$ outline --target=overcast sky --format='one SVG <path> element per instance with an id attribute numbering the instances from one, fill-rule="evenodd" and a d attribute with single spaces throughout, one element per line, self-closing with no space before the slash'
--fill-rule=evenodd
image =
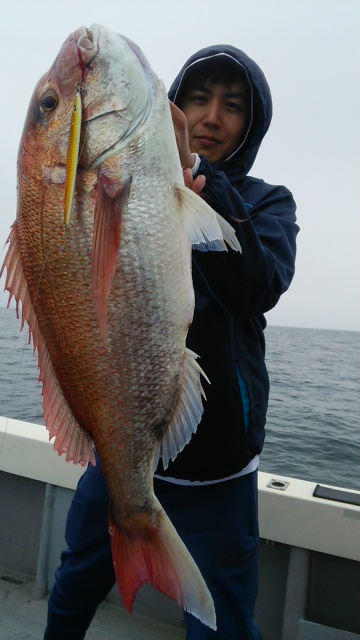
<path id="1" fill-rule="evenodd" d="M 99 22 L 131 38 L 141 47 L 157 75 L 163 79 L 167 88 L 187 58 L 199 48 L 216 43 L 229 43 L 241 48 L 261 66 L 270 84 L 274 105 L 273 121 L 250 174 L 274 184 L 285 184 L 293 193 L 298 206 L 298 219 L 301 229 L 298 244 L 297 272 L 289 291 L 283 296 L 275 310 L 267 315 L 269 324 L 300 327 L 360 330 L 360 285 L 359 252 L 360 104 L 359 94 L 360 4 L 358 0 L 64 0 L 53 2 L 38 0 L 0 0 L 2 30 L 0 42 L 0 75 L 2 86 L 0 105 L 1 143 L 0 265 L 5 255 L 3 247 L 16 213 L 16 156 L 25 116 L 32 92 L 38 79 L 51 65 L 66 37 L 79 26 Z M 0 285 L 0 305 L 5 306 L 4 275 Z"/>

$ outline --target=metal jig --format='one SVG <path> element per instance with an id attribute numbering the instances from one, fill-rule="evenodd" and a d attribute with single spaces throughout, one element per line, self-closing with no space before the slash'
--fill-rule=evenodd
<path id="1" fill-rule="evenodd" d="M 75 186 L 79 154 L 79 149 L 81 129 L 82 119 L 82 96 L 85 92 L 85 87 L 78 81 L 75 86 L 76 93 L 71 117 L 70 126 L 66 169 L 65 192 L 64 221 L 65 229 L 69 226 L 75 190 Z"/>

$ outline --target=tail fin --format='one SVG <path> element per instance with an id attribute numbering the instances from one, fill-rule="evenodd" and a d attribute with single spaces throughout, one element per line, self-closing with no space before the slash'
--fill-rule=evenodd
<path id="1" fill-rule="evenodd" d="M 213 601 L 205 582 L 196 564 L 164 511 L 159 504 L 160 514 L 159 525 L 156 530 L 148 536 L 139 539 L 131 538 L 118 528 L 110 518 L 110 528 L 112 551 L 115 571 L 117 582 L 122 598 L 127 609 L 131 614 L 133 604 L 137 590 L 145 583 L 149 581 L 157 589 L 168 597 L 173 599 L 185 610 L 201 620 L 206 625 L 215 630 L 216 626 L 216 619 Z"/>

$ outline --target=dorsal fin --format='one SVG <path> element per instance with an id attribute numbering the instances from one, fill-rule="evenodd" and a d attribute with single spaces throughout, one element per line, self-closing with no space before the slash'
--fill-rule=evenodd
<path id="1" fill-rule="evenodd" d="M 39 380 L 44 384 L 42 389 L 44 414 L 50 440 L 55 436 L 54 449 L 60 454 L 66 453 L 66 460 L 85 466 L 89 461 L 95 464 L 95 459 L 91 437 L 82 429 L 72 413 L 59 385 L 51 360 L 31 299 L 24 272 L 23 265 L 18 243 L 16 221 L 12 227 L 8 240 L 10 244 L 1 270 L 1 274 L 6 266 L 7 274 L 5 285 L 5 290 L 9 291 L 8 307 L 13 297 L 16 301 L 16 312 L 18 317 L 21 302 L 21 331 L 26 321 L 29 327 L 29 341 L 33 341 L 34 351 L 38 351 Z"/>

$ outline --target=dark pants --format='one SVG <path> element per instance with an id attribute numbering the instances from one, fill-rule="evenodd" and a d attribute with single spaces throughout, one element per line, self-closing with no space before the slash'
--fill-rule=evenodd
<path id="1" fill-rule="evenodd" d="M 155 493 L 199 567 L 213 597 L 216 611 L 218 628 L 215 633 L 190 614 L 185 614 L 187 640 L 261 640 L 260 630 L 252 621 L 257 590 L 258 568 L 257 546 L 258 542 L 257 492 L 257 471 L 237 479 L 217 484 L 198 487 L 179 486 L 155 479 Z M 68 548 L 62 553 L 60 566 L 55 573 L 56 580 L 50 595 L 48 607 L 48 621 L 44 640 L 82 640 L 95 614 L 98 605 L 105 599 L 115 582 L 108 529 L 108 493 L 98 459 L 96 468 L 90 465 L 80 480 L 68 514 L 65 537 Z"/>

